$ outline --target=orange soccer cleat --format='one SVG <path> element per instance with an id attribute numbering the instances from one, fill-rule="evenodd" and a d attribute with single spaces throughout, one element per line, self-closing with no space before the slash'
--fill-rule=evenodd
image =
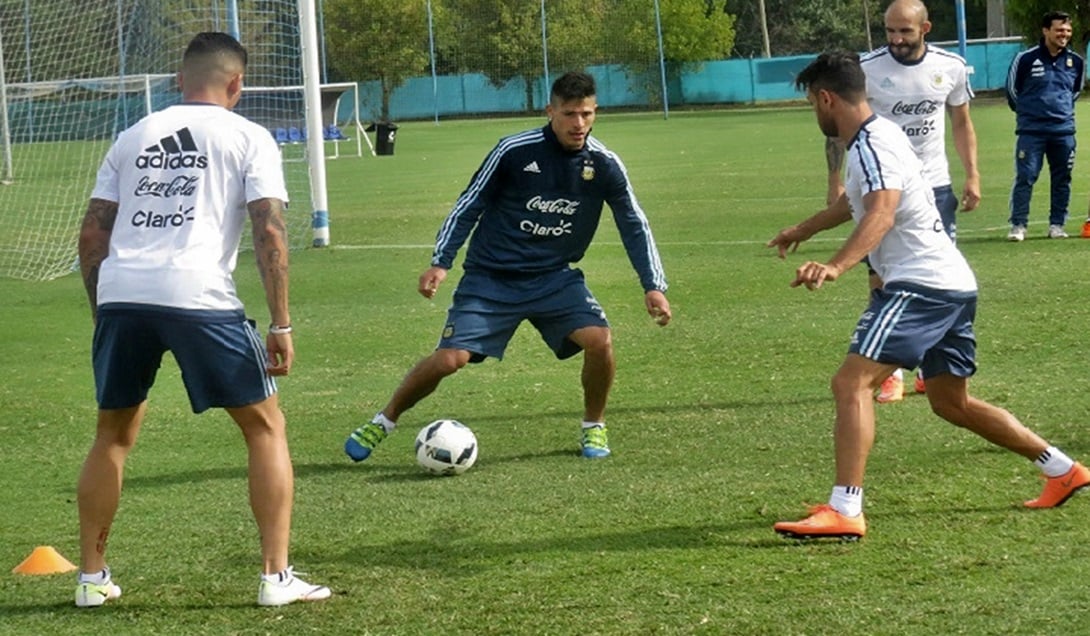
<path id="1" fill-rule="evenodd" d="M 904 394 L 904 384 L 903 379 L 891 374 L 887 379 L 883 381 L 880 391 L 876 399 L 878 403 L 886 403 L 895 402 L 903 400 Z"/>
<path id="2" fill-rule="evenodd" d="M 914 389 L 917 394 L 922 394 L 926 393 L 926 387 L 924 378 L 919 375 L 917 375 L 914 382 Z"/>
<path id="3" fill-rule="evenodd" d="M 1081 236 L 1083 238 L 1090 238 L 1090 218 L 1082 225 Z"/>
<path id="4" fill-rule="evenodd" d="M 1038 498 L 1024 502 L 1025 506 L 1031 508 L 1052 508 L 1060 506 L 1079 490 L 1090 485 L 1090 470 L 1077 461 L 1066 474 L 1058 477 L 1047 478 L 1043 491 Z"/>
<path id="5" fill-rule="evenodd" d="M 797 522 L 778 522 L 774 524 L 774 531 L 788 538 L 804 539 L 827 538 L 835 538 L 847 541 L 855 541 L 863 537 L 866 531 L 865 517 L 862 513 L 854 518 L 843 515 L 827 504 L 810 507 L 809 516 Z"/>

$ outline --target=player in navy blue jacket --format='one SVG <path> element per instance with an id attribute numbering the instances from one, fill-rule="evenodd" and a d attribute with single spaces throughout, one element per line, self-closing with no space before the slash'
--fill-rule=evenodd
<path id="1" fill-rule="evenodd" d="M 1041 23 L 1042 38 L 1039 44 L 1017 55 L 1011 63 L 1005 88 L 1009 106 L 1016 114 L 1016 173 L 1010 200 L 1010 229 L 1007 240 L 1022 241 L 1025 237 L 1032 191 L 1046 156 L 1049 164 L 1051 192 L 1048 237 L 1053 238 L 1066 238 L 1064 227 L 1067 218 L 1076 145 L 1075 126 L 1075 102 L 1085 82 L 1084 59 L 1067 48 L 1072 32 L 1070 14 L 1058 11 L 1045 13 Z"/>
<path id="2" fill-rule="evenodd" d="M 667 286 L 659 255 L 645 216 L 636 199 L 621 160 L 590 135 L 597 108 L 595 82 L 590 75 L 574 71 L 559 78 L 552 87 L 547 126 L 503 138 L 487 156 L 439 230 L 430 267 L 420 276 L 418 292 L 431 299 L 453 266 L 458 251 L 469 238 L 463 270 L 437 349 L 409 372 L 381 412 L 349 436 L 344 451 L 356 462 L 365 459 L 396 425 L 399 416 L 434 391 L 442 380 L 468 364 L 490 357 L 501 358 L 511 337 L 523 320 L 529 320 L 558 358 L 565 359 L 583 351 L 582 381 L 584 393 L 582 455 L 591 459 L 610 455 L 603 415 L 615 370 L 611 333 L 604 311 L 586 285 L 582 271 L 570 265 L 582 259 L 599 225 L 603 204 L 608 204 L 629 258 L 643 286 L 647 311 L 662 326 L 673 317 L 665 293 Z"/>

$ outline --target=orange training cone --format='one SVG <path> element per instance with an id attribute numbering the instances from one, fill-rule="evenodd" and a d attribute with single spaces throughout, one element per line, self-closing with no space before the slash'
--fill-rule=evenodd
<path id="1" fill-rule="evenodd" d="M 51 546 L 37 546 L 26 559 L 12 570 L 13 573 L 22 574 L 39 575 L 69 572 L 77 569 L 77 567 L 60 554 Z"/>

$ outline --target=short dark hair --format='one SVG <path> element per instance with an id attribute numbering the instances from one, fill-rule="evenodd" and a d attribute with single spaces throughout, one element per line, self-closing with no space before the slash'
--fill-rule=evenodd
<path id="1" fill-rule="evenodd" d="M 220 32 L 203 32 L 197 34 L 189 43 L 183 55 L 183 62 L 192 58 L 205 55 L 224 54 L 236 56 L 245 70 L 248 60 L 248 55 L 246 49 L 235 38 L 228 34 Z"/>
<path id="2" fill-rule="evenodd" d="M 1046 29 L 1051 28 L 1053 22 L 1070 23 L 1071 21 L 1071 17 L 1069 13 L 1061 11 L 1049 11 L 1043 15 L 1041 22 L 1041 28 Z"/>
<path id="3" fill-rule="evenodd" d="M 842 50 L 835 50 L 822 53 L 796 76 L 795 86 L 801 91 L 806 92 L 826 90 L 854 103 L 865 100 L 866 79 L 861 67 L 858 54 Z"/>
<path id="4" fill-rule="evenodd" d="M 566 73 L 554 81 L 551 90 L 551 98 L 558 99 L 563 102 L 588 98 L 596 95 L 596 86 L 594 78 L 587 73 L 579 71 L 572 71 Z"/>

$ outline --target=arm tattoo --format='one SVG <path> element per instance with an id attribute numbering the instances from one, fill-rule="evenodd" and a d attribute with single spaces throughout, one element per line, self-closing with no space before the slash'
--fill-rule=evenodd
<path id="1" fill-rule="evenodd" d="M 258 267 L 272 319 L 280 325 L 288 320 L 288 253 L 286 224 L 283 214 L 283 202 L 273 198 L 264 198 L 250 202 L 247 206 L 252 223 L 254 247 Z"/>
<path id="2" fill-rule="evenodd" d="M 91 198 L 84 217 L 80 233 L 78 250 L 80 267 L 85 288 L 93 313 L 97 306 L 97 287 L 101 262 L 108 256 L 110 239 L 118 212 L 118 203 L 101 199 Z"/>
<path id="3" fill-rule="evenodd" d="M 825 153 L 829 172 L 839 172 L 843 164 L 845 155 L 845 150 L 841 143 L 833 138 L 827 137 L 825 143 Z"/>

